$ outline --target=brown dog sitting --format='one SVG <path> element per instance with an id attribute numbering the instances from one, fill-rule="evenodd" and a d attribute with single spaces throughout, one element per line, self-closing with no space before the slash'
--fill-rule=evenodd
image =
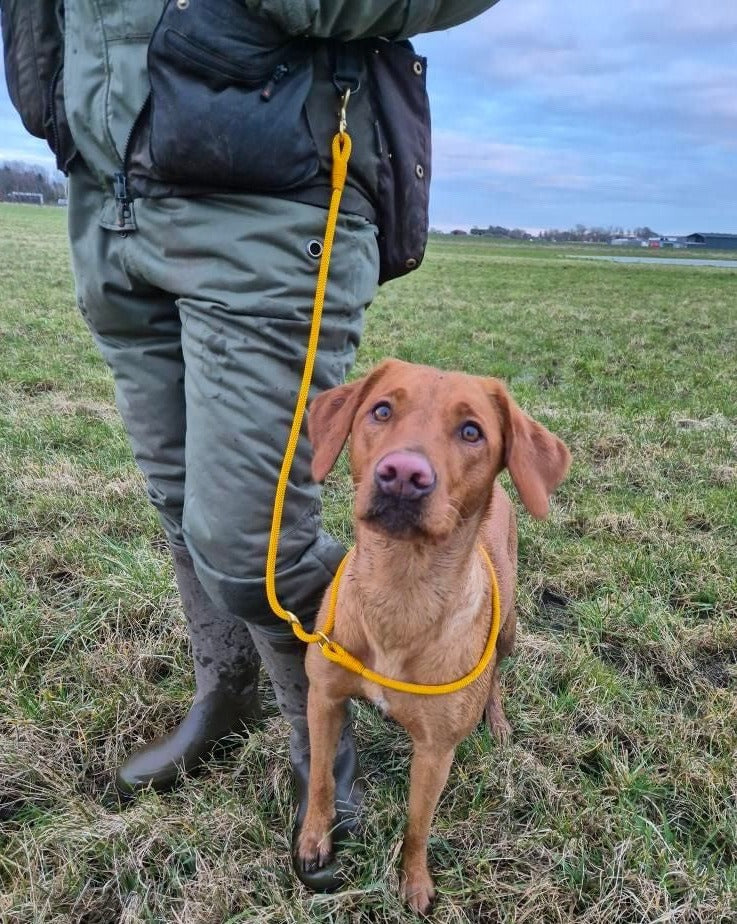
<path id="1" fill-rule="evenodd" d="M 500 590 L 501 624 L 494 657 L 482 675 L 461 691 L 439 695 L 402 694 L 379 686 L 325 659 L 315 644 L 309 647 L 306 659 L 309 682 L 308 714 L 311 754 L 308 807 L 297 842 L 297 861 L 306 872 L 332 862 L 331 829 L 335 819 L 333 763 L 348 698 L 360 696 L 377 704 L 408 731 L 413 741 L 408 817 L 403 849 L 402 896 L 416 912 L 427 912 L 435 893 L 427 865 L 427 842 L 431 820 L 446 780 L 457 744 L 475 728 L 484 710 L 492 733 L 502 741 L 510 732 L 500 699 L 499 662 L 513 647 L 516 624 L 514 609 L 517 549 L 515 513 L 507 495 L 495 479 L 506 466 L 526 508 L 538 519 L 547 516 L 549 497 L 567 473 L 571 456 L 562 441 L 520 411 L 500 381 L 388 360 L 362 379 L 320 394 L 311 405 L 307 429 L 314 448 L 313 475 L 318 482 L 327 477 L 350 433 L 350 460 L 355 489 L 355 546 L 340 584 L 333 638 L 375 672 L 404 681 L 435 684 L 456 680 L 477 666 L 489 636 L 491 614 L 489 570 L 477 546 L 482 543 L 492 559 Z M 318 616 L 318 628 L 326 621 L 328 593 Z"/>

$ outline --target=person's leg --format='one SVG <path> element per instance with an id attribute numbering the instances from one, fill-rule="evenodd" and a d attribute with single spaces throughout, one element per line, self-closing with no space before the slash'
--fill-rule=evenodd
<path id="1" fill-rule="evenodd" d="M 303 369 L 319 262 L 310 252 L 310 242 L 322 239 L 327 212 L 320 208 L 268 197 L 231 195 L 196 199 L 141 200 L 137 205 L 142 267 L 161 289 L 179 293 L 186 394 L 186 481 L 182 531 L 199 576 L 213 602 L 255 624 L 282 625 L 271 613 L 265 595 L 265 561 L 276 487 Z M 336 235 L 311 394 L 341 383 L 353 363 L 363 324 L 364 310 L 374 295 L 378 274 L 376 228 L 358 216 L 341 216 Z M 277 590 L 282 604 L 310 626 L 322 596 L 345 550 L 321 529 L 320 488 L 310 477 L 311 448 L 303 429 L 289 482 L 277 562 Z"/>
<path id="2" fill-rule="evenodd" d="M 187 622 L 194 660 L 197 689 L 193 708 L 178 729 L 141 748 L 117 772 L 117 787 L 127 792 L 150 784 L 162 788 L 174 782 L 180 767 L 191 771 L 210 750 L 212 742 L 260 716 L 257 689 L 260 658 L 243 620 L 214 605 L 202 588 L 183 540 L 182 519 L 185 489 L 185 438 L 184 367 L 181 346 L 181 324 L 174 296 L 151 285 L 137 273 L 135 232 L 125 237 L 99 227 L 98 219 L 102 202 L 100 190 L 87 172 L 78 167 L 70 178 L 69 230 L 79 308 L 114 376 L 117 402 L 138 464 L 145 475 L 149 497 L 157 510 L 171 543 L 177 582 Z"/>
<path id="3" fill-rule="evenodd" d="M 265 197 L 222 196 L 196 200 L 144 201 L 136 212 L 140 227 L 146 231 L 148 271 L 161 287 L 180 292 L 187 419 L 184 537 L 203 585 L 215 603 L 247 620 L 275 690 L 280 709 L 291 725 L 290 751 L 299 795 L 305 791 L 309 763 L 303 650 L 286 624 L 271 614 L 265 595 L 265 562 L 276 486 L 303 368 L 318 269 L 313 241 L 321 241 L 327 212 L 314 207 Z M 378 274 L 378 254 L 375 228 L 361 218 L 342 216 L 337 230 L 313 382 L 313 393 L 341 383 L 352 364 L 362 328 L 364 310 L 374 295 Z M 311 448 L 303 433 L 290 478 L 277 560 L 277 589 L 282 605 L 296 613 L 306 627 L 312 626 L 323 593 L 345 551 L 320 528 L 320 490 L 310 475 Z M 355 748 L 346 723 L 336 769 L 337 796 L 349 808 L 357 803 Z M 155 242 L 165 241 L 165 261 Z"/>
<path id="4" fill-rule="evenodd" d="M 104 196 L 92 175 L 82 166 L 77 165 L 69 176 L 69 234 L 78 308 L 114 378 L 116 403 L 126 428 L 135 459 L 146 480 L 147 493 L 171 542 L 183 545 L 182 527 L 185 475 L 184 442 L 185 437 L 184 368 L 181 346 L 181 324 L 174 297 L 152 285 L 137 273 L 135 264 L 136 232 L 122 234 L 104 229 L 98 224 Z"/>

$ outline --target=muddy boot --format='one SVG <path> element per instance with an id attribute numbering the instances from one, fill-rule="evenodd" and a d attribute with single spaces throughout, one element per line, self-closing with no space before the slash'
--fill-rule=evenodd
<path id="1" fill-rule="evenodd" d="M 120 795 L 129 796 L 149 786 L 159 791 L 173 787 L 182 773 L 190 774 L 203 764 L 222 740 L 234 732 L 240 733 L 260 718 L 261 712 L 258 694 L 259 656 L 245 622 L 214 606 L 197 578 L 190 555 L 185 547 L 171 546 L 177 582 L 189 632 L 195 668 L 196 695 L 189 713 L 175 729 L 145 745 L 131 755 L 117 771 L 115 781 Z"/>
<path id="2" fill-rule="evenodd" d="M 290 760 L 297 804 L 295 822 L 292 834 L 292 853 L 294 869 L 298 877 L 311 890 L 321 892 L 335 891 L 344 884 L 337 861 L 333 860 L 320 869 L 306 870 L 295 856 L 295 847 L 307 806 L 310 756 L 308 726 L 306 716 L 308 682 L 304 668 L 305 645 L 296 638 L 288 626 L 265 629 L 253 624 L 250 628 L 264 666 L 270 677 L 281 713 L 291 723 Z M 357 832 L 365 785 L 361 779 L 356 748 L 352 732 L 350 711 L 348 709 L 334 764 L 337 819 L 333 832 L 334 843 Z"/>
<path id="3" fill-rule="evenodd" d="M 365 782 L 360 778 L 357 751 L 351 728 L 349 723 L 343 731 L 334 763 L 336 817 L 332 830 L 333 850 L 346 838 L 355 837 L 360 829 L 360 814 L 365 791 Z M 316 892 L 333 892 L 345 885 L 338 860 L 334 855 L 323 867 L 304 864 L 297 856 L 297 843 L 307 808 L 309 776 L 309 747 L 299 752 L 289 748 L 297 801 L 296 817 L 292 833 L 292 862 L 295 873 L 305 886 Z"/>

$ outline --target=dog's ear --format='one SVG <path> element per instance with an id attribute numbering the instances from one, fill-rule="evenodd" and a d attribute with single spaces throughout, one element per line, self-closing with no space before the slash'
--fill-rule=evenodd
<path id="1" fill-rule="evenodd" d="M 525 414 L 511 397 L 502 383 L 492 378 L 492 396 L 501 414 L 504 439 L 504 462 L 525 507 L 536 518 L 545 518 L 549 511 L 549 498 L 567 474 L 571 461 L 571 454 L 563 442 L 543 426 Z"/>
<path id="2" fill-rule="evenodd" d="M 314 452 L 311 468 L 313 479 L 317 482 L 322 482 L 333 467 L 349 435 L 356 412 L 366 393 L 382 375 L 391 361 L 383 363 L 366 376 L 353 382 L 332 388 L 320 394 L 311 402 L 308 415 L 308 436 L 312 444 Z"/>

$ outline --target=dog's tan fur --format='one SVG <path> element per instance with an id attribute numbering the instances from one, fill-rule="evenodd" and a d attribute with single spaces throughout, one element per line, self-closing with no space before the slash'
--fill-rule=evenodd
<path id="1" fill-rule="evenodd" d="M 310 684 L 308 706 L 311 758 L 309 802 L 297 848 L 301 861 L 322 864 L 331 856 L 331 829 L 335 812 L 332 768 L 347 698 L 361 697 L 378 704 L 410 733 L 413 743 L 407 828 L 404 840 L 402 894 L 413 910 L 427 912 L 435 892 L 427 866 L 427 841 L 431 820 L 448 775 L 456 745 L 475 728 L 484 710 L 495 737 L 503 741 L 510 731 L 501 703 L 498 665 L 513 647 L 516 624 L 514 605 L 517 559 L 516 519 L 510 500 L 495 478 L 506 466 L 525 506 L 536 518 L 547 515 L 549 497 L 565 475 L 571 458 L 563 442 L 521 412 L 500 381 L 387 360 L 365 378 L 326 392 L 313 401 L 309 417 L 309 435 L 314 447 L 313 474 L 317 481 L 326 478 L 350 432 L 350 460 L 355 489 L 356 547 L 340 586 L 334 639 L 374 670 L 394 678 L 423 683 L 440 683 L 457 679 L 476 666 L 486 642 L 490 623 L 489 576 L 476 545 L 483 542 L 494 563 L 501 597 L 501 626 L 494 659 L 481 677 L 460 692 L 436 696 L 398 693 L 368 682 L 323 658 L 316 646 L 309 647 L 306 662 Z M 394 522 L 389 530 L 371 515 L 375 467 L 389 452 L 421 453 L 437 475 L 434 490 L 421 501 L 422 515 L 404 528 Z M 484 436 L 477 442 L 464 440 L 460 432 L 467 421 L 479 426 Z M 390 404 L 389 419 L 377 420 L 372 411 L 380 401 Z M 327 594 L 316 624 L 321 627 L 326 617 Z"/>

